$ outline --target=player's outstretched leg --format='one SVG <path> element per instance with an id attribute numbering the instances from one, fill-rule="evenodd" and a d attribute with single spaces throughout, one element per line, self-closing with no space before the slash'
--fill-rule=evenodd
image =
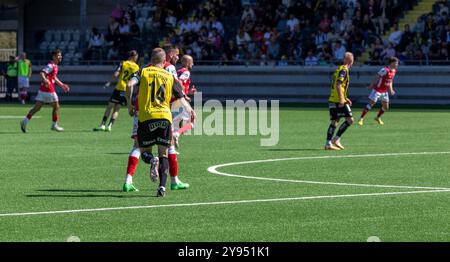
<path id="1" fill-rule="evenodd" d="M 362 113 L 358 121 L 358 125 L 362 126 L 363 124 L 364 118 L 369 111 L 371 110 L 372 106 L 370 103 L 368 104 L 367 104 Z"/>
<path id="2" fill-rule="evenodd" d="M 34 114 L 36 114 L 42 108 L 43 104 L 42 102 L 38 101 L 37 101 L 35 105 L 24 118 L 20 123 L 20 126 L 23 133 L 26 133 L 27 131 L 27 129 L 26 129 L 29 122 L 32 118 Z"/>

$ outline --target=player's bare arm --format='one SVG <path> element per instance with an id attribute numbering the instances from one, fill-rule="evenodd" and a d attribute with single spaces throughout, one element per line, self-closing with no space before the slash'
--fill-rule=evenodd
<path id="1" fill-rule="evenodd" d="M 179 99 L 181 100 L 180 101 L 182 105 L 191 117 L 191 122 L 194 123 L 195 123 L 195 121 L 197 117 L 196 118 L 196 114 L 195 112 L 191 106 L 186 100 L 184 97 Z"/>
<path id="2" fill-rule="evenodd" d="M 134 105 L 132 102 L 132 98 L 134 87 L 138 82 L 137 79 L 133 78 L 130 80 L 129 80 L 126 86 L 126 95 L 125 95 L 127 102 L 128 112 L 130 116 L 134 116 L 135 114 L 135 110 Z"/>
<path id="3" fill-rule="evenodd" d="M 49 87 L 50 83 L 46 76 L 45 72 L 41 72 L 40 75 L 42 80 L 46 87 Z"/>
<path id="4" fill-rule="evenodd" d="M 341 81 L 337 81 L 336 86 L 337 91 L 339 98 L 339 107 L 343 107 L 345 105 L 346 101 L 344 98 L 342 90 L 342 83 Z"/>
<path id="5" fill-rule="evenodd" d="M 119 77 L 120 75 L 120 70 L 116 70 L 113 75 L 111 79 L 111 80 L 106 83 L 105 82 L 105 87 L 109 87 L 113 81 Z"/>
<path id="6" fill-rule="evenodd" d="M 378 81 L 379 81 L 380 77 L 378 74 L 374 77 L 374 78 L 369 87 L 368 88 L 369 90 L 373 89 Z"/>
<path id="7" fill-rule="evenodd" d="M 60 86 L 65 92 L 69 92 L 70 90 L 70 89 L 69 85 L 65 84 L 61 81 L 57 78 L 59 77 L 55 77 L 55 80 L 56 84 Z"/>
<path id="8" fill-rule="evenodd" d="M 393 87 L 392 81 L 391 84 L 389 86 L 389 90 L 391 95 L 394 96 L 396 92 L 395 91 Z"/>

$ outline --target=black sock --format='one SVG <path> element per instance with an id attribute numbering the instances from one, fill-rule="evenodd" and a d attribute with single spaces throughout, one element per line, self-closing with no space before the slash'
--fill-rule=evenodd
<path id="1" fill-rule="evenodd" d="M 337 136 L 339 137 L 343 136 L 342 135 L 347 129 L 350 125 L 346 120 L 340 127 L 337 133 Z"/>
<path id="2" fill-rule="evenodd" d="M 331 124 L 330 125 L 328 129 L 327 136 L 327 141 L 330 141 L 332 138 L 336 128 L 337 127 Z"/>
<path id="3" fill-rule="evenodd" d="M 167 179 L 169 171 L 169 161 L 167 157 L 159 157 L 159 170 L 160 182 L 160 186 L 166 186 Z"/>
<path id="4" fill-rule="evenodd" d="M 106 125 L 107 120 L 107 116 L 104 116 L 102 120 L 101 125 Z"/>
<path id="5" fill-rule="evenodd" d="M 111 118 L 109 124 L 109 126 L 112 126 L 114 124 L 115 120 L 116 119 Z"/>

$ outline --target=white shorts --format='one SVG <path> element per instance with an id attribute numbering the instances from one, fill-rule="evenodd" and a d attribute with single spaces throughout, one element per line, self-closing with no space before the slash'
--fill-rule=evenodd
<path id="1" fill-rule="evenodd" d="M 388 92 L 382 93 L 375 91 L 377 90 L 372 90 L 371 94 L 369 95 L 369 99 L 375 102 L 376 103 L 379 99 L 383 102 L 389 103 L 389 96 Z"/>
<path id="2" fill-rule="evenodd" d="M 43 92 L 39 90 L 37 95 L 35 99 L 37 101 L 39 101 L 45 103 L 50 103 L 59 102 L 59 99 L 57 94 L 56 93 L 56 92 L 51 93 L 49 92 Z"/>
<path id="3" fill-rule="evenodd" d="M 29 88 L 29 79 L 30 78 L 26 77 L 19 76 L 18 79 L 19 88 Z"/>
<path id="4" fill-rule="evenodd" d="M 184 108 L 179 100 L 176 101 L 171 104 L 172 120 L 172 130 L 174 131 L 178 131 L 181 127 L 180 128 L 180 123 L 183 124 L 185 124 L 181 122 L 189 122 L 190 120 L 190 116 L 186 110 Z"/>
<path id="5" fill-rule="evenodd" d="M 138 122 L 138 112 L 136 112 L 134 117 L 133 118 L 133 125 L 132 129 L 131 136 L 132 139 L 136 139 L 137 138 Z"/>

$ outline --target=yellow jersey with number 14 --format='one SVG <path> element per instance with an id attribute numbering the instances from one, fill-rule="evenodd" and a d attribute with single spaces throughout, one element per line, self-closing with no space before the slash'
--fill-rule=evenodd
<path id="1" fill-rule="evenodd" d="M 340 82 L 341 84 L 341 89 L 344 101 L 345 100 L 347 99 L 347 94 L 349 83 L 349 69 L 344 65 L 342 65 L 337 68 L 333 75 L 333 80 L 331 89 L 331 93 L 329 98 L 329 102 L 332 103 L 340 103 L 340 101 L 337 88 L 337 83 Z"/>
<path id="2" fill-rule="evenodd" d="M 132 61 L 127 60 L 122 62 L 116 70 L 116 71 L 120 71 L 119 80 L 116 86 L 116 90 L 123 92 L 127 91 L 126 90 L 126 85 L 133 75 L 139 71 L 139 67 L 136 63 Z"/>
<path id="3" fill-rule="evenodd" d="M 155 119 L 165 119 L 172 122 L 172 116 L 170 108 L 170 104 L 173 93 L 176 97 L 180 97 L 176 90 L 174 93 L 174 76 L 162 68 L 151 66 L 142 69 L 140 77 L 140 82 L 138 96 L 139 118 L 139 122 Z"/>

